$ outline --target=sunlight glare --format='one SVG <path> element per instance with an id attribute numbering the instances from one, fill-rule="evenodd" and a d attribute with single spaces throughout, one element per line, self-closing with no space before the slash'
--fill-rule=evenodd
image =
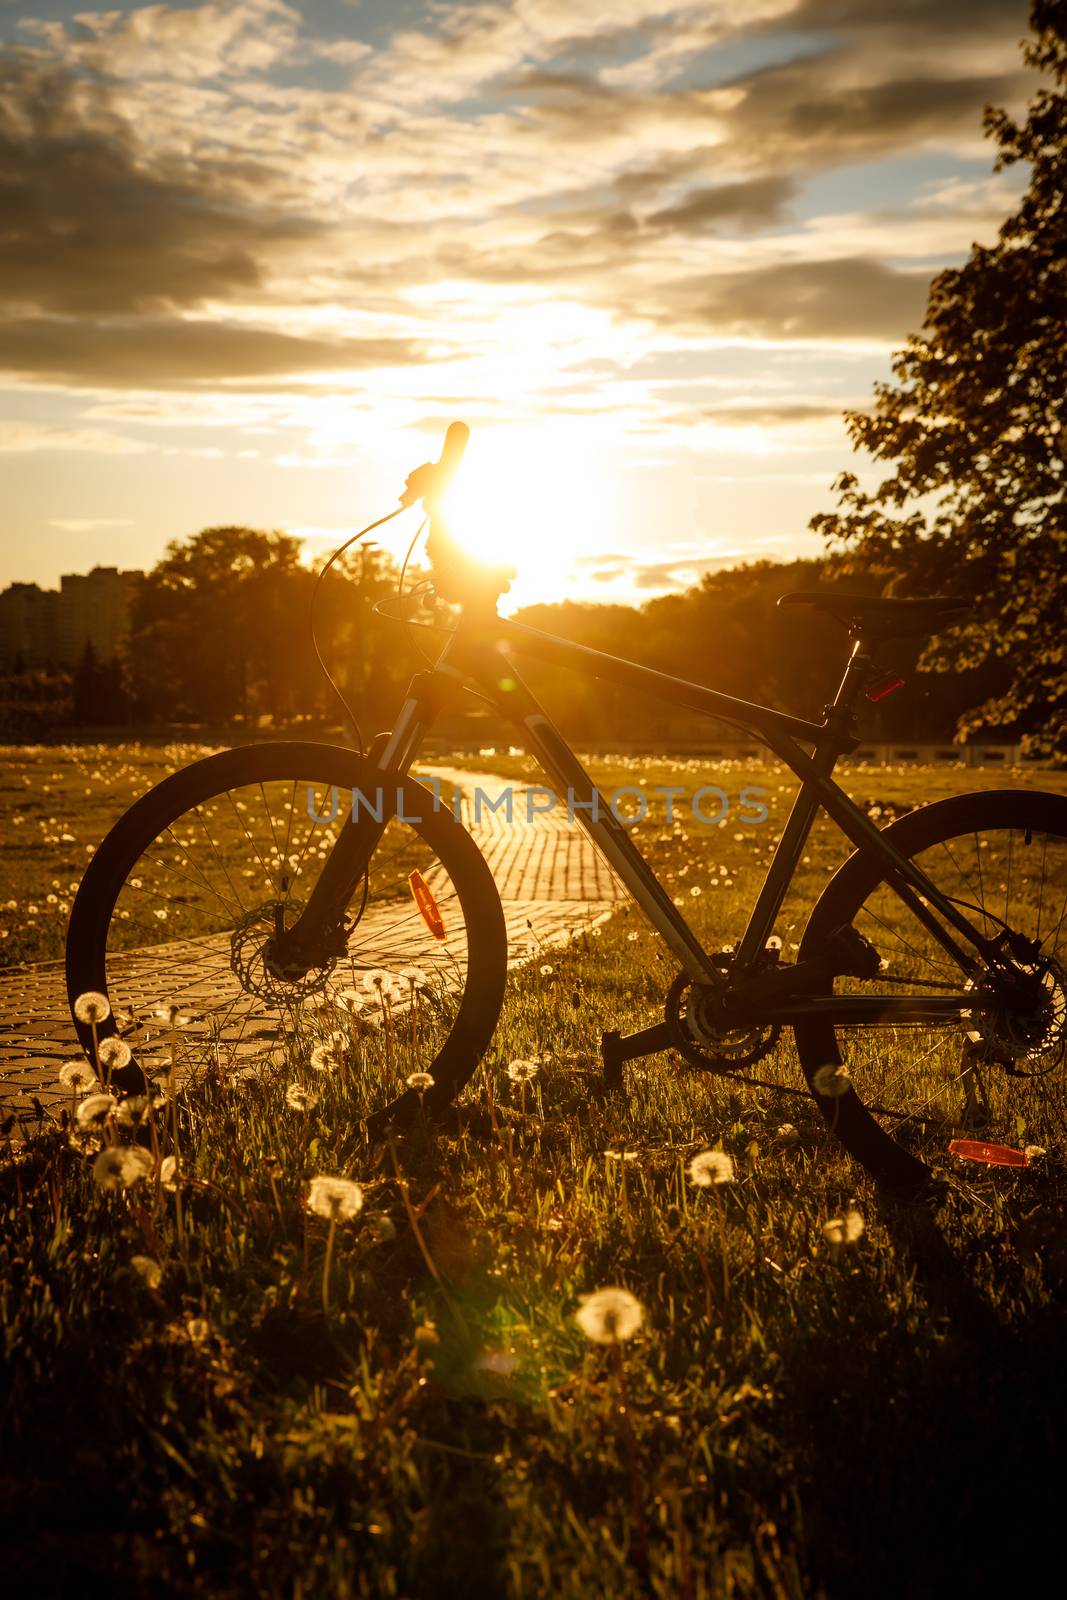
<path id="1" fill-rule="evenodd" d="M 464 460 L 444 504 L 453 536 L 479 560 L 498 565 L 514 565 L 518 574 L 500 607 L 505 613 L 534 602 L 566 599 L 573 560 L 604 546 L 605 528 L 617 512 L 615 489 L 594 460 L 545 426 L 527 430 L 487 430 L 473 434 Z"/>

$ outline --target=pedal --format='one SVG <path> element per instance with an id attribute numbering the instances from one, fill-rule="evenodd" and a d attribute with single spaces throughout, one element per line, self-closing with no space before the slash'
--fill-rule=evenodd
<path id="1" fill-rule="evenodd" d="M 623 1037 L 619 1030 L 606 1030 L 601 1035 L 601 1057 L 603 1065 L 603 1084 L 606 1091 L 617 1091 L 625 1089 L 622 1068 L 626 1061 L 657 1053 L 671 1047 L 671 1030 L 665 1021 Z"/>

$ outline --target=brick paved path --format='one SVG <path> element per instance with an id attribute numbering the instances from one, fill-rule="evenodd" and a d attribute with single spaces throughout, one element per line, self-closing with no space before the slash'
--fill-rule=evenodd
<path id="1" fill-rule="evenodd" d="M 542 812 L 543 797 L 518 787 L 511 791 L 510 821 L 505 801 L 494 811 L 476 791 L 496 802 L 507 787 L 503 778 L 436 767 L 419 769 L 463 790 L 460 820 L 471 831 L 491 868 L 504 906 L 511 966 L 519 965 L 610 916 L 615 903 L 627 894 L 561 806 Z M 69 1099 L 56 1080 L 60 1066 L 80 1054 L 67 1008 L 61 963 L 55 962 L 0 974 L 0 1119 L 18 1113 L 17 1129 L 35 1121 L 34 1098 L 49 1112 Z M 208 1007 L 219 972 L 229 977 L 229 936 L 176 942 L 165 948 L 174 992 L 181 992 L 183 1005 Z M 117 966 L 127 997 L 136 1004 L 143 979 L 158 980 L 160 947 L 156 946 L 150 964 L 134 950 L 121 957 Z M 230 1036 L 244 1047 L 261 1047 L 266 1040 L 256 1037 L 268 1020 L 230 1007 L 224 1019 Z M 365 915 L 360 926 L 379 953 L 394 910 Z M 418 961 L 405 928 L 405 944 L 397 963 Z M 158 1003 L 159 994 L 145 991 L 145 1004 Z"/>

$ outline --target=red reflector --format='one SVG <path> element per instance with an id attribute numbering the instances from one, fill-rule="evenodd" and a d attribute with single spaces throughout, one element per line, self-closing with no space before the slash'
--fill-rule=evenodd
<path id="1" fill-rule="evenodd" d="M 445 926 L 437 903 L 428 885 L 420 872 L 413 870 L 409 875 L 409 886 L 417 907 L 429 931 L 435 939 L 442 941 L 446 938 Z"/>
<path id="2" fill-rule="evenodd" d="M 905 684 L 907 680 L 899 674 L 892 673 L 877 680 L 866 689 L 866 698 L 873 703 L 887 697 Z"/>
<path id="3" fill-rule="evenodd" d="M 991 1165 L 1000 1165 L 1016 1167 L 1026 1167 L 1030 1165 L 1028 1156 L 1021 1150 L 1011 1147 L 986 1143 L 982 1141 L 960 1140 L 952 1140 L 948 1147 L 950 1154 Z"/>

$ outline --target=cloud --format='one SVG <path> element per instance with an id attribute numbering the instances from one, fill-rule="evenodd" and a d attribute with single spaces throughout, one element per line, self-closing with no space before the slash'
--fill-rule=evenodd
<path id="1" fill-rule="evenodd" d="M 659 325 L 678 331 L 713 333 L 721 337 L 830 341 L 835 340 L 896 341 L 922 320 L 929 282 L 929 272 L 904 272 L 864 258 L 785 262 L 753 271 L 682 277 L 664 283 L 652 292 L 645 310 Z"/>
<path id="2" fill-rule="evenodd" d="M 778 174 L 740 182 L 692 189 L 677 203 L 645 215 L 644 225 L 649 228 L 696 234 L 715 229 L 725 222 L 743 223 L 755 228 L 766 227 L 780 221 L 784 208 L 796 191 L 796 182 Z"/>
<path id="3" fill-rule="evenodd" d="M 46 376 L 73 383 L 155 388 L 251 377 L 270 379 L 286 373 L 353 370 L 410 365 L 427 359 L 423 345 L 407 339 L 306 338 L 261 328 L 209 320 L 148 320 L 84 322 L 44 317 L 0 323 L 0 369 L 13 373 Z"/>
<path id="4" fill-rule="evenodd" d="M 24 19 L 20 25 L 25 36 L 37 37 L 58 50 L 83 69 L 106 78 L 134 77 L 201 80 L 207 77 L 263 72 L 293 54 L 301 22 L 300 13 L 278 0 L 231 0 L 231 2 L 178 7 L 152 3 L 127 11 L 79 12 L 70 31 L 57 22 Z"/>
<path id="5" fill-rule="evenodd" d="M 323 224 L 270 207 L 270 171 L 247 162 L 147 152 L 108 90 L 16 54 L 0 65 L 0 298 L 9 305 L 64 312 L 131 312 L 256 294 L 265 280 L 264 258 L 289 242 L 304 242 L 326 231 Z"/>
<path id="6" fill-rule="evenodd" d="M 48 525 L 67 532 L 80 533 L 93 532 L 100 529 L 120 527 L 130 527 L 135 525 L 134 519 L 102 518 L 70 518 L 66 519 L 51 519 Z"/>
<path id="7" fill-rule="evenodd" d="M 15 420 L 0 420 L 0 452 L 13 454 L 49 451 L 75 451 L 114 455 L 144 454 L 150 447 L 140 441 L 124 437 L 102 429 L 53 427 L 45 424 Z"/>

